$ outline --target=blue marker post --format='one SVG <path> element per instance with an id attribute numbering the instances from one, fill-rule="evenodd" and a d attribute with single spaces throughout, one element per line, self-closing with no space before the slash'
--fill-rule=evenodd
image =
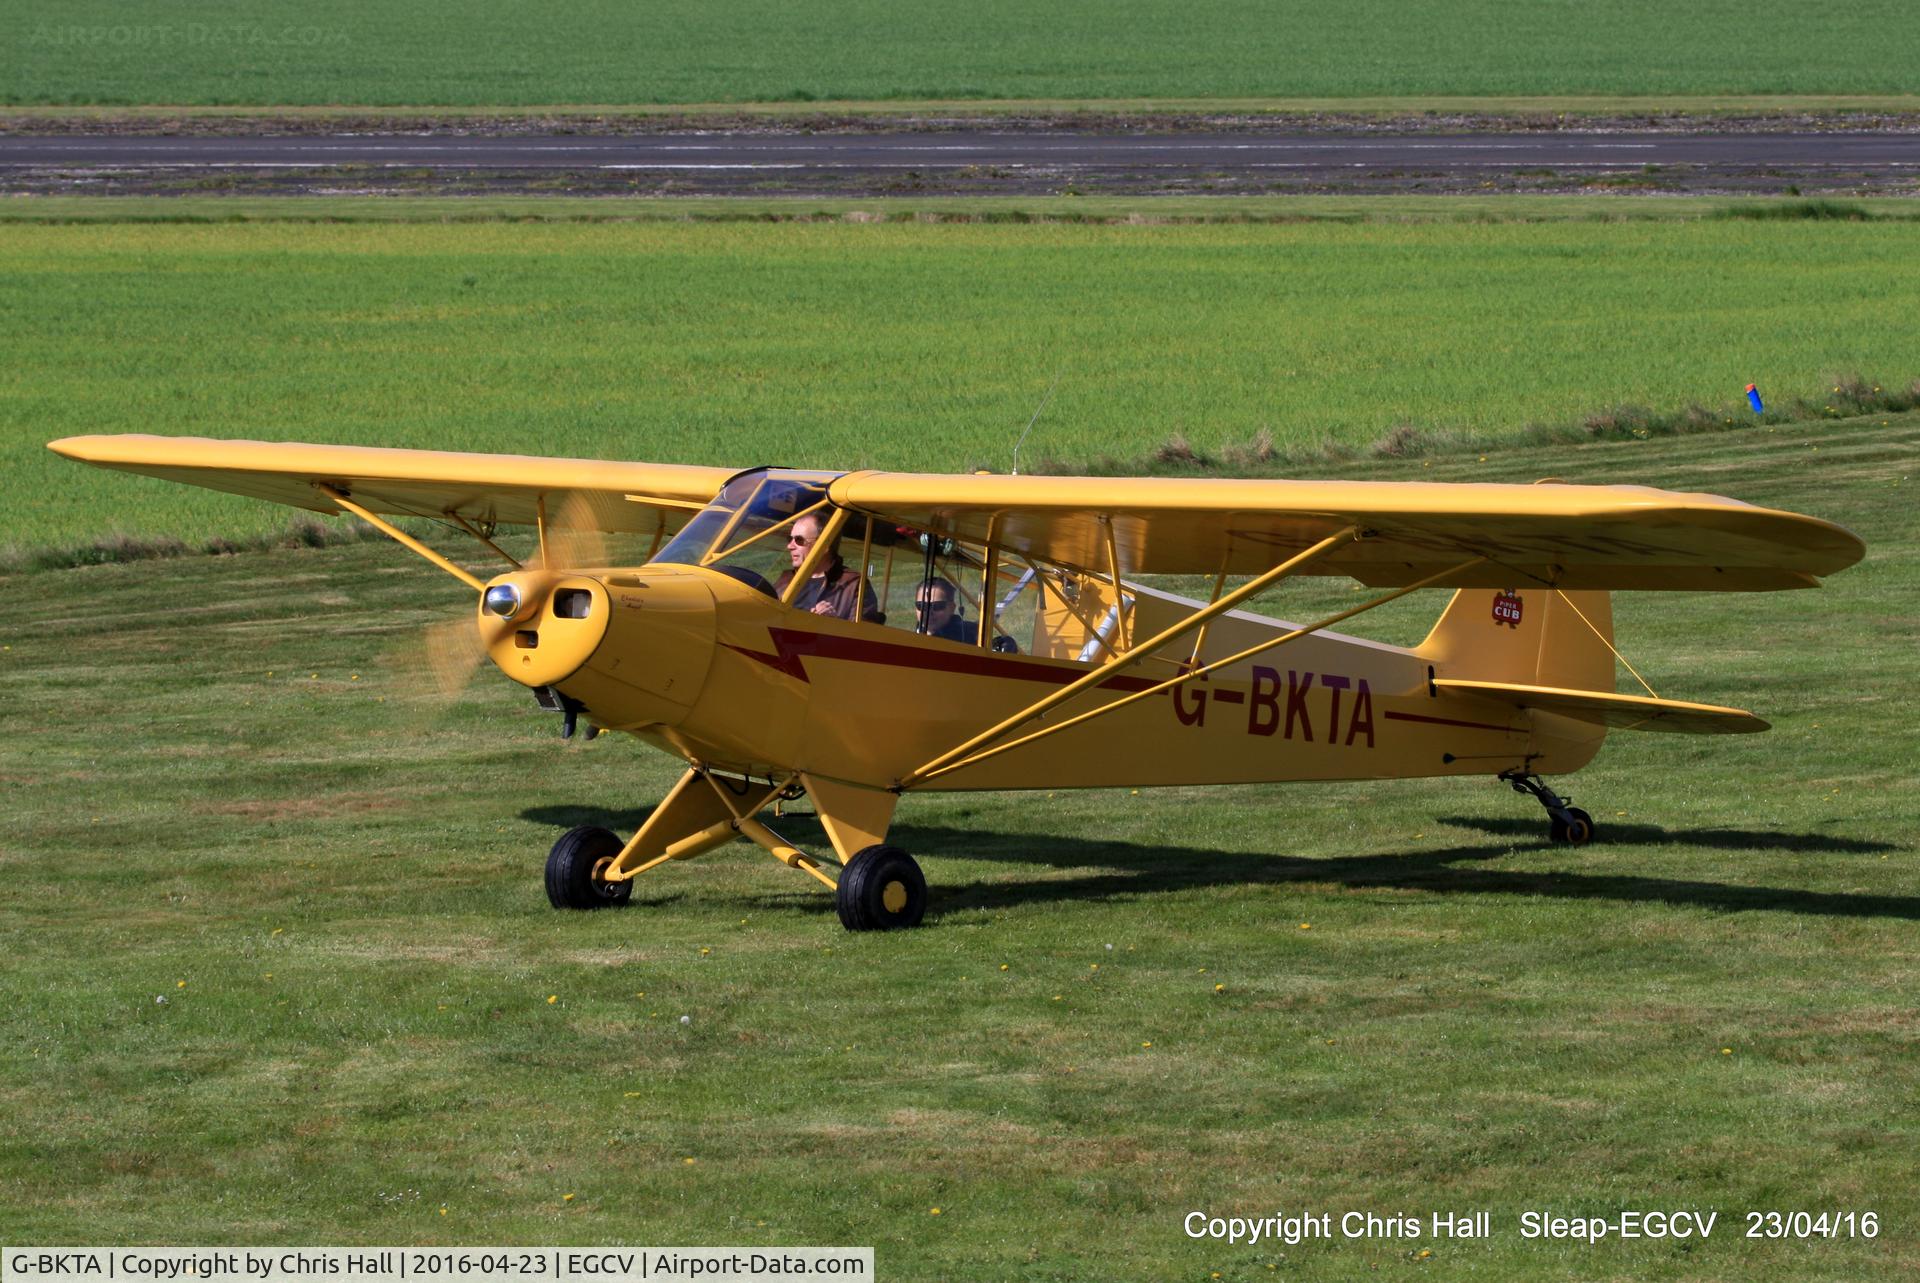
<path id="1" fill-rule="evenodd" d="M 1756 384 L 1750 383 L 1745 388 L 1747 400 L 1753 412 L 1757 415 L 1764 414 L 1764 405 Z"/>

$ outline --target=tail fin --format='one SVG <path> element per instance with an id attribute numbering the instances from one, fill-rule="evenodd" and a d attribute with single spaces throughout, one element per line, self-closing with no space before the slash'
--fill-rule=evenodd
<path id="1" fill-rule="evenodd" d="M 1548 587 L 1504 591 L 1465 589 L 1458 591 L 1417 652 L 1430 666 L 1430 682 L 1446 680 L 1557 688 L 1565 692 L 1614 692 L 1615 674 L 1610 597 L 1605 591 L 1562 592 Z M 1519 768 L 1548 775 L 1576 770 L 1593 758 L 1607 734 L 1606 725 L 1556 712 L 1534 703 L 1526 708 L 1533 737 Z M 1429 686 L 1435 697 L 1472 698 L 1475 691 Z"/>
<path id="2" fill-rule="evenodd" d="M 1605 591 L 1564 592 L 1546 587 L 1516 590 L 1463 589 L 1457 592 L 1417 652 L 1435 669 L 1435 676 L 1611 692 L 1616 688 L 1610 598 Z"/>

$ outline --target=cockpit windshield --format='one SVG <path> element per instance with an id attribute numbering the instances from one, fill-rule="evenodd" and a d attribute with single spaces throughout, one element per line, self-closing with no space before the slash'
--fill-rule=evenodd
<path id="1" fill-rule="evenodd" d="M 796 564 L 789 548 L 795 519 L 811 513 L 819 524 L 829 513 L 827 487 L 837 473 L 764 469 L 742 474 L 730 480 L 722 492 L 655 555 L 653 562 L 700 566 L 727 574 L 771 595 L 778 595 L 779 579 Z"/>

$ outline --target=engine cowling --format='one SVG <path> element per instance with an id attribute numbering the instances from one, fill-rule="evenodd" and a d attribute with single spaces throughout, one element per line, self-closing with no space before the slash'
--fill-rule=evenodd
<path id="1" fill-rule="evenodd" d="M 614 572 L 602 579 L 583 575 L 544 576 L 537 571 L 500 576 L 488 585 L 480 609 L 480 623 L 490 657 L 505 674 L 528 687 L 550 686 L 579 703 L 602 726 L 623 729 L 677 725 L 697 701 L 711 663 L 716 633 L 714 597 L 700 577 L 674 573 Z M 514 597 L 512 615 L 501 616 L 509 591 Z"/>

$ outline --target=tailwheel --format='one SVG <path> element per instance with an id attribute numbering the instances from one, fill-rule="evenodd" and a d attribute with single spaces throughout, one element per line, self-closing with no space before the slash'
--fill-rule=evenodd
<path id="1" fill-rule="evenodd" d="M 1567 807 L 1551 815 L 1550 836 L 1555 843 L 1577 846 L 1584 845 L 1593 838 L 1594 826 L 1590 814 L 1579 808 Z"/>
<path id="2" fill-rule="evenodd" d="M 888 930 L 913 927 L 921 922 L 927 903 L 927 883 L 916 861 L 907 853 L 890 845 L 872 845 L 858 852 L 841 871 L 836 890 L 837 906 L 842 923 L 849 931 Z"/>
<path id="3" fill-rule="evenodd" d="M 1507 783 L 1516 791 L 1533 796 L 1548 813 L 1550 821 L 1549 835 L 1553 843 L 1577 846 L 1584 845 L 1593 839 L 1595 830 L 1591 815 L 1583 809 L 1568 806 L 1568 800 L 1555 792 L 1537 775 L 1517 770 L 1501 772 L 1498 778 Z"/>
<path id="4" fill-rule="evenodd" d="M 568 831 L 552 847 L 546 863 L 545 886 L 551 903 L 555 908 L 584 910 L 624 905 L 631 897 L 632 881 L 605 881 L 603 874 L 624 849 L 625 843 L 614 833 L 596 826 L 581 826 Z"/>

